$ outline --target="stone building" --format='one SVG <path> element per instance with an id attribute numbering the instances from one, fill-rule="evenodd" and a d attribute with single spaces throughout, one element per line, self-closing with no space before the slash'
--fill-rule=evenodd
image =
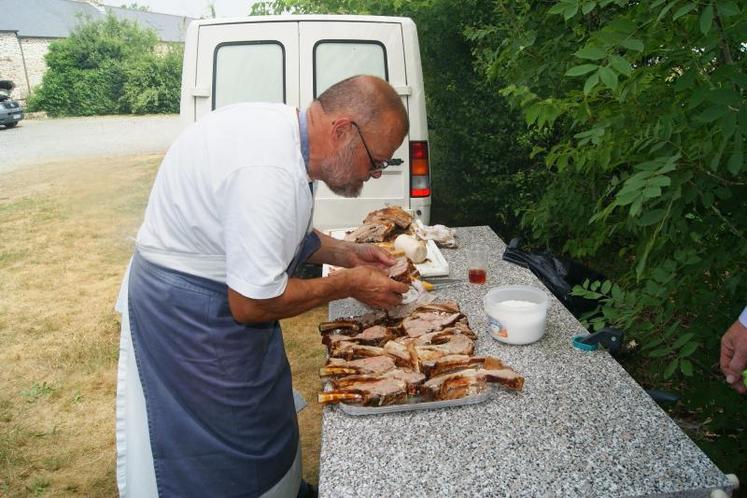
<path id="1" fill-rule="evenodd" d="M 162 44 L 183 43 L 187 27 L 193 18 L 130 9 L 97 5 L 93 3 L 71 0 L 0 0 L 0 80 L 12 80 L 17 85 L 12 94 L 14 98 L 24 101 L 32 89 L 40 83 L 47 68 L 44 58 L 52 41 L 68 37 L 71 31 L 81 22 L 87 19 L 95 20 L 102 19 L 109 13 L 120 19 L 138 22 L 142 26 L 151 28 L 155 30 Z"/>

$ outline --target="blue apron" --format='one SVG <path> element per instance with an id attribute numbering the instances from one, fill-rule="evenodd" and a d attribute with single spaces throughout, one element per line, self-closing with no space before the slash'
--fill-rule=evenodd
<path id="1" fill-rule="evenodd" d="M 236 323 L 230 312 L 225 284 L 152 264 L 136 252 L 132 261 L 129 284 L 129 309 L 133 346 L 145 398 L 150 438 L 158 493 L 162 497 L 249 497 L 261 495 L 281 479 L 292 465 L 298 446 L 298 428 L 291 386 L 291 374 L 278 321 L 247 325 Z M 319 237 L 310 232 L 287 270 L 289 276 L 320 247 Z"/>

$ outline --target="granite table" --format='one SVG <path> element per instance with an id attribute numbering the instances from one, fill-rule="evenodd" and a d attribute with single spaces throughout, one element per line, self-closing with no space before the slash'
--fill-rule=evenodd
<path id="1" fill-rule="evenodd" d="M 467 284 L 441 290 L 438 294 L 458 301 L 478 336 L 476 354 L 497 356 L 526 377 L 524 392 L 516 393 L 498 389 L 491 398 L 481 404 L 428 411 L 354 417 L 334 407 L 326 407 L 323 414 L 319 496 L 435 497 L 454 496 L 708 496 L 713 489 L 732 490 L 728 479 L 606 351 L 582 352 L 571 347 L 571 336 L 588 332 L 530 271 L 502 261 L 505 244 L 487 227 L 458 228 L 457 235 L 461 249 L 480 242 L 491 247 L 487 285 Z M 501 344 L 489 337 L 481 300 L 490 287 L 514 284 L 532 285 L 544 289 L 550 297 L 546 334 L 537 344 L 519 346 Z M 453 277 L 467 277 L 464 249 L 443 250 Z M 360 314 L 365 310 L 361 304 L 349 299 L 330 304 L 330 318 Z"/>

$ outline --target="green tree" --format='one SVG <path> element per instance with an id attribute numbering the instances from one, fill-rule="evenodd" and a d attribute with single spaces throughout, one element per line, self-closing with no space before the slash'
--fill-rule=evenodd
<path id="1" fill-rule="evenodd" d="M 550 178 L 540 202 L 522 206 L 525 223 L 537 241 L 577 257 L 607 263 L 618 284 L 600 283 L 577 289 L 577 293 L 602 299 L 604 306 L 592 325 L 599 327 L 608 322 L 623 326 L 646 345 L 651 357 L 667 359 L 663 374 L 693 374 L 692 356 L 699 345 L 717 346 L 718 337 L 747 297 L 746 190 L 743 144 L 747 121 L 744 34 L 747 30 L 747 14 L 733 0 L 684 1 L 566 0 L 549 3 L 537 0 L 496 0 L 490 21 L 475 24 L 467 31 L 475 46 L 478 67 L 488 77 L 510 82 L 501 92 L 521 111 L 530 130 L 552 139 L 533 141 L 533 153 L 544 159 Z"/>

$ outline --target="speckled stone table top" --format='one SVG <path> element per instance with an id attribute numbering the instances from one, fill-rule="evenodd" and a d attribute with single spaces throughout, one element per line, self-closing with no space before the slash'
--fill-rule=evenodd
<path id="1" fill-rule="evenodd" d="M 347 415 L 335 407 L 326 407 L 323 414 L 319 493 L 325 497 L 564 496 L 708 496 L 712 489 L 730 487 L 727 478 L 609 355 L 602 351 L 587 353 L 572 349 L 570 337 L 585 332 L 580 324 L 529 270 L 501 261 L 505 245 L 488 227 L 458 228 L 459 249 L 442 250 L 450 265 L 450 277 L 466 277 L 465 247 L 478 243 L 488 244 L 491 252 L 487 285 L 466 284 L 443 289 L 440 294 L 457 300 L 478 336 L 476 354 L 497 356 L 526 377 L 524 392 L 516 393 L 498 389 L 490 400 L 476 405 L 433 410 L 358 417 Z M 521 346 L 500 344 L 489 337 L 481 300 L 490 287 L 522 283 L 545 289 L 550 298 L 546 335 L 537 343 Z M 360 314 L 365 309 L 354 300 L 342 300 L 330 304 L 330 318 Z"/>

